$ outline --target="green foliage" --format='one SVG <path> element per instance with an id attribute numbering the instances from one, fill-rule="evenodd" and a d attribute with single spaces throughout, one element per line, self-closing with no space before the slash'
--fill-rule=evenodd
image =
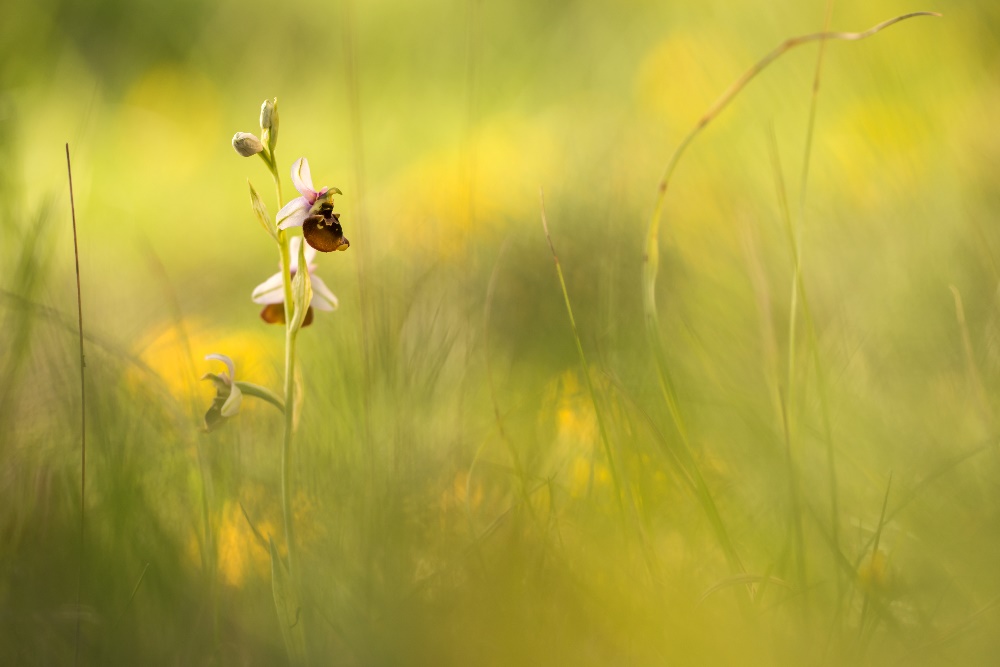
<path id="1" fill-rule="evenodd" d="M 1000 648 L 998 404 L 1000 343 L 995 117 L 998 10 L 992 1 L 958 3 L 940 20 L 907 22 L 859 44 L 828 43 L 817 100 L 806 203 L 792 214 L 806 139 L 816 51 L 806 45 L 776 62 L 692 143 L 671 182 L 655 244 L 646 236 L 661 168 L 705 109 L 748 66 L 789 35 L 821 29 L 823 3 L 712 0 L 702 3 L 445 3 L 356 3 L 317 28 L 322 3 L 263 3 L 226 7 L 142 3 L 24 4 L 4 11 L 0 136 L 0 534 L 0 655 L 11 664 L 70 664 L 80 621 L 79 664 L 349 664 L 666 664 L 989 665 Z M 341 302 L 297 333 L 301 406 L 280 400 L 282 327 L 262 325 L 249 291 L 278 265 L 274 246 L 247 217 L 243 177 L 261 164 L 236 158 L 228 140 L 264 94 L 281 98 L 283 153 L 276 167 L 288 197 L 291 160 L 307 154 L 318 181 L 344 190 L 336 202 L 351 251 L 318 256 L 316 270 Z M 85 325 L 88 444 L 85 541 L 80 545 L 79 373 L 63 140 L 73 145 Z M 216 389 L 200 381 L 209 351 L 233 355 L 246 401 L 210 435 L 199 429 Z M 285 567 L 280 446 L 286 409 L 297 423 L 290 469 L 296 550 L 292 569 Z M 834 5 L 832 28 L 856 31 L 907 7 L 885 1 Z M 538 187 L 561 268 L 557 275 L 539 222 Z M 273 236 L 273 219 L 251 187 L 254 214 Z M 297 313 L 307 301 L 306 271 L 298 271 Z M 265 16 L 270 41 L 247 28 Z"/>

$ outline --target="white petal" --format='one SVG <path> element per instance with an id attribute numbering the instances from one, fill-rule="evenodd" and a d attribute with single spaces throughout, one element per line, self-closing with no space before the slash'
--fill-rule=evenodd
<path id="1" fill-rule="evenodd" d="M 231 382 L 235 375 L 235 369 L 234 362 L 228 356 L 216 353 L 206 355 L 205 360 L 216 360 L 222 362 L 227 366 L 229 374 L 228 378 Z"/>
<path id="2" fill-rule="evenodd" d="M 339 304 L 336 296 L 332 292 L 318 276 L 312 275 L 311 280 L 313 295 L 310 305 L 318 310 L 329 311 L 335 310 Z"/>
<path id="3" fill-rule="evenodd" d="M 289 241 L 290 263 L 290 267 L 292 271 L 297 271 L 299 254 L 302 238 L 298 236 L 294 236 Z"/>
<path id="4" fill-rule="evenodd" d="M 254 289 L 251 296 L 253 302 L 260 304 L 275 304 L 284 302 L 283 285 L 282 273 L 280 272 L 273 275 Z"/>
<path id="5" fill-rule="evenodd" d="M 300 194 L 307 197 L 311 195 L 315 197 L 316 193 L 314 189 L 308 162 L 305 157 L 301 157 L 292 164 L 291 177 L 294 185 Z"/>
<path id="6" fill-rule="evenodd" d="M 238 386 L 233 383 L 229 396 L 221 408 L 220 414 L 224 417 L 228 418 L 237 414 L 241 405 L 242 399 L 242 393 Z"/>
<path id="7" fill-rule="evenodd" d="M 301 226 L 303 221 L 307 217 L 310 206 L 305 197 L 299 197 L 290 201 L 285 205 L 281 209 L 276 216 L 277 225 L 279 229 L 284 229 L 295 226 Z"/>

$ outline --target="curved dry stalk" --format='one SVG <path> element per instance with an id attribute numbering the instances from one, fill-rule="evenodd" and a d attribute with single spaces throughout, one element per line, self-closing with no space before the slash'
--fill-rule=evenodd
<path id="1" fill-rule="evenodd" d="M 858 41 L 871 36 L 901 21 L 921 16 L 942 16 L 934 12 L 913 12 L 886 20 L 862 32 L 818 32 L 787 39 L 744 72 L 708 109 L 683 139 L 669 159 L 658 186 L 658 193 L 647 231 L 643 261 L 643 300 L 647 331 L 654 353 L 661 390 L 666 404 L 684 447 L 689 448 L 687 432 L 679 407 L 666 360 L 666 354 L 660 338 L 655 295 L 655 284 L 659 266 L 659 229 L 664 204 L 670 180 L 679 161 L 696 136 L 730 104 L 735 97 L 762 71 L 779 57 L 793 48 L 810 42 L 831 40 Z"/>
<path id="2" fill-rule="evenodd" d="M 837 40 L 842 41 L 858 41 L 874 35 L 895 24 L 908 19 L 923 16 L 941 17 L 940 13 L 923 11 L 905 14 L 882 22 L 863 32 L 825 32 L 813 33 L 787 39 L 752 66 L 728 88 L 718 100 L 712 104 L 677 147 L 668 162 L 658 186 L 658 194 L 648 228 L 644 261 L 644 291 L 647 320 L 656 320 L 655 297 L 655 280 L 658 270 L 658 235 L 663 206 L 670 179 L 680 158 L 697 135 L 728 106 L 750 81 L 780 56 L 795 47 L 815 41 Z"/>

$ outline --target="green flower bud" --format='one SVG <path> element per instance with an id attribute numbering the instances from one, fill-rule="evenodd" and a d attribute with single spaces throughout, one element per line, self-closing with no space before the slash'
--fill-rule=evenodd
<path id="1" fill-rule="evenodd" d="M 262 152 L 264 149 L 262 142 L 254 135 L 250 133 L 239 132 L 234 135 L 232 142 L 233 146 L 237 153 L 244 157 L 250 157 Z"/>
<path id="2" fill-rule="evenodd" d="M 277 98 L 273 98 L 262 103 L 260 117 L 260 125 L 264 141 L 267 145 L 270 152 L 273 152 L 276 146 L 277 140 L 279 122 L 277 106 Z"/>

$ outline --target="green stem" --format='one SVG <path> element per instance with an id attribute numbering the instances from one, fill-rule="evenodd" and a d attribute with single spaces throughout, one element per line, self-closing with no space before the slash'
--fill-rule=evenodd
<path id="1" fill-rule="evenodd" d="M 293 436 L 295 351 L 296 333 L 291 327 L 294 305 L 292 291 L 291 260 L 289 234 L 283 230 L 278 230 L 278 239 L 280 251 L 284 298 L 286 334 L 285 346 L 284 411 L 284 424 L 281 463 L 281 481 L 283 517 L 289 573 L 294 572 L 294 531 L 292 521 L 291 494 L 291 448 Z M 281 185 L 276 166 L 277 162 L 275 157 L 272 153 L 270 166 L 275 185 L 279 210 L 282 205 Z"/>
<path id="2" fill-rule="evenodd" d="M 289 572 L 294 574 L 295 559 L 294 554 L 294 536 L 291 497 L 290 460 L 293 431 L 294 397 L 294 372 L 296 337 L 296 333 L 289 328 L 286 332 L 285 359 L 285 383 L 284 392 L 286 405 L 281 465 L 282 469 L 282 503 Z"/>

